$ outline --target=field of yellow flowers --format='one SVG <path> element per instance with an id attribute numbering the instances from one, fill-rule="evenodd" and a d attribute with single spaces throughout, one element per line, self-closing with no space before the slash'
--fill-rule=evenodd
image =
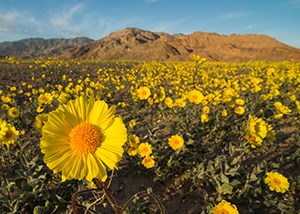
<path id="1" fill-rule="evenodd" d="M 186 213 L 300 213 L 300 133 L 300 64 L 294 61 L 233 63 L 211 62 L 194 55 L 192 62 L 170 63 L 149 62 L 78 60 L 63 61 L 56 58 L 19 60 L 12 58 L 0 59 L 0 107 L 0 160 L 0 213 Z"/>

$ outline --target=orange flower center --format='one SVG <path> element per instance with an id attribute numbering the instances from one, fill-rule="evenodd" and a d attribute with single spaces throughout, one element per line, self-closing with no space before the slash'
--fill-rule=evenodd
<path id="1" fill-rule="evenodd" d="M 179 144 L 179 140 L 177 139 L 173 139 L 173 142 L 172 143 L 176 146 L 180 145 Z"/>
<path id="2" fill-rule="evenodd" d="M 278 186 L 282 183 L 281 182 L 279 179 L 275 178 L 273 178 L 273 183 Z"/>
<path id="3" fill-rule="evenodd" d="M 9 139 L 13 136 L 13 132 L 11 130 L 7 130 L 7 131 L 4 137 L 6 138 L 4 139 Z"/>
<path id="4" fill-rule="evenodd" d="M 198 98 L 198 96 L 197 95 L 193 95 L 192 98 L 192 100 L 197 100 Z"/>
<path id="5" fill-rule="evenodd" d="M 95 126 L 91 124 L 87 123 L 82 123 L 73 128 L 69 136 L 70 138 L 70 147 L 79 154 L 83 154 L 94 153 L 96 150 L 101 144 L 103 136 L 99 129 Z"/>
<path id="6" fill-rule="evenodd" d="M 222 207 L 223 208 L 219 208 L 218 213 L 223 214 L 229 214 L 229 212 L 225 209 Z"/>

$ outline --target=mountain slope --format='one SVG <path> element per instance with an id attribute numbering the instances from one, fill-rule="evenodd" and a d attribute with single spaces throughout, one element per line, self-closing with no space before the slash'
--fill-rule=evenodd
<path id="1" fill-rule="evenodd" d="M 70 48 L 76 47 L 79 45 L 85 44 L 94 40 L 85 37 L 79 37 L 72 39 L 53 39 L 33 38 L 25 39 L 13 42 L 4 42 L 0 43 L 0 57 L 13 56 L 22 58 L 37 57 L 47 57 L 55 55 Z"/>
<path id="2" fill-rule="evenodd" d="M 153 60 L 162 61 L 189 61 L 192 54 L 197 54 L 211 61 L 216 61 L 237 62 L 253 60 L 270 60 L 274 61 L 291 60 L 300 61 L 300 49 L 295 48 L 282 43 L 269 36 L 256 34 L 238 35 L 240 34 L 222 35 L 215 33 L 195 32 L 188 35 L 180 34 L 171 35 L 161 32 L 153 32 L 135 28 L 127 28 L 122 30 L 114 32 L 103 38 L 95 41 L 85 37 L 80 37 L 72 39 L 48 39 L 36 38 L 26 39 L 14 42 L 4 42 L 0 43 L 0 58 L 6 56 L 13 56 L 22 58 L 55 56 L 68 59 L 78 58 L 87 59 L 112 60 L 141 60 L 149 61 Z"/>
<path id="3" fill-rule="evenodd" d="M 216 33 L 195 32 L 188 35 L 179 34 L 171 35 L 165 33 L 153 32 L 135 28 L 126 28 L 126 29 L 114 32 L 103 38 L 64 52 L 60 56 L 67 58 L 89 58 L 109 60 L 116 60 L 120 59 L 129 60 L 138 60 L 179 61 L 183 61 L 190 60 L 190 55 L 197 54 L 212 61 L 237 61 L 235 62 L 254 60 L 272 60 L 277 61 L 294 59 L 300 62 L 300 50 L 284 44 L 271 37 L 264 35 L 253 34 L 241 35 L 236 34 L 228 35 L 220 35 Z"/>

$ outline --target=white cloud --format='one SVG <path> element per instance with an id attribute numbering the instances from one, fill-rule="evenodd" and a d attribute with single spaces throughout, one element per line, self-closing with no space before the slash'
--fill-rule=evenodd
<path id="1" fill-rule="evenodd" d="M 44 32 L 42 22 L 37 20 L 36 18 L 30 15 L 28 11 L 21 11 L 14 10 L 10 11 L 0 11 L 0 41 L 3 41 L 16 40 L 28 37 L 36 36 L 40 35 L 43 30 Z"/>
<path id="2" fill-rule="evenodd" d="M 143 22 L 143 19 L 139 18 L 134 18 L 136 17 L 131 18 L 127 18 L 120 20 L 113 17 L 100 17 L 95 24 L 98 28 L 94 28 L 93 31 L 93 37 L 97 39 L 106 36 L 110 33 L 114 32 L 114 31 L 123 29 L 127 27 L 136 27 L 141 23 Z"/>
<path id="3" fill-rule="evenodd" d="M 77 23 L 77 24 L 74 23 L 74 19 L 84 7 L 84 3 L 79 3 L 81 4 L 77 4 L 71 7 L 67 11 L 63 10 L 62 10 L 51 15 L 50 19 L 52 26 L 60 31 L 60 33 L 67 35 L 75 35 L 80 34 L 78 27 L 81 23 Z"/>
<path id="4" fill-rule="evenodd" d="M 17 21 L 19 14 L 15 11 L 11 11 L 13 12 L 1 13 L 0 16 L 0 32 L 17 32 L 21 29 L 18 28 Z"/>
<path id="5" fill-rule="evenodd" d="M 254 25 L 251 24 L 251 25 L 246 26 L 246 29 L 250 29 L 254 28 Z"/>
<path id="6" fill-rule="evenodd" d="M 264 22 L 262 23 L 250 24 L 244 28 L 249 29 L 255 29 L 253 28 L 257 29 L 260 28 L 261 30 L 261 28 L 266 26 L 270 24 L 268 23 Z"/>
<path id="7" fill-rule="evenodd" d="M 151 31 L 161 32 L 178 33 L 184 33 L 182 32 L 178 32 L 178 26 L 182 26 L 184 22 L 186 22 L 189 18 L 187 17 L 185 18 L 184 18 L 168 22 L 163 22 L 150 28 Z"/>

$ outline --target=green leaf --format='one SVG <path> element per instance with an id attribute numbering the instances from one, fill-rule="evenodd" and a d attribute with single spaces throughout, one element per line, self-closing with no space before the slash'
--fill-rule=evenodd
<path id="1" fill-rule="evenodd" d="M 256 181 L 258 179 L 256 175 L 253 173 L 250 175 L 250 183 L 252 181 Z"/>
<path id="2" fill-rule="evenodd" d="M 221 179 L 222 183 L 229 183 L 229 178 L 223 174 L 221 174 Z"/>
<path id="3" fill-rule="evenodd" d="M 31 192 L 32 190 L 32 186 L 28 184 L 27 180 L 24 178 L 19 178 L 15 180 L 15 183 L 18 189 L 22 190 L 20 191 L 24 191 Z"/>
<path id="4" fill-rule="evenodd" d="M 189 138 L 187 142 L 184 144 L 188 145 L 192 145 L 195 141 L 193 139 Z"/>
<path id="5" fill-rule="evenodd" d="M 233 188 L 233 186 L 229 185 L 231 184 L 226 183 L 221 186 L 221 190 L 223 194 L 232 194 Z"/>
<path id="6" fill-rule="evenodd" d="M 0 202 L 4 202 L 4 203 L 9 201 L 9 197 L 6 195 L 4 195 L 0 197 Z"/>
<path id="7" fill-rule="evenodd" d="M 59 202 L 62 203 L 66 203 L 66 201 L 61 197 L 57 195 L 55 195 Z"/>
<path id="8" fill-rule="evenodd" d="M 234 187 L 242 183 L 236 179 L 234 179 L 230 184 Z"/>
<path id="9" fill-rule="evenodd" d="M 242 153 L 241 155 L 240 155 L 236 157 L 231 161 L 230 165 L 234 165 L 237 164 L 243 155 Z"/>
<path id="10" fill-rule="evenodd" d="M 33 214 L 41 214 L 45 213 L 45 208 L 41 206 L 37 205 L 39 206 L 35 206 L 33 212 Z"/>

